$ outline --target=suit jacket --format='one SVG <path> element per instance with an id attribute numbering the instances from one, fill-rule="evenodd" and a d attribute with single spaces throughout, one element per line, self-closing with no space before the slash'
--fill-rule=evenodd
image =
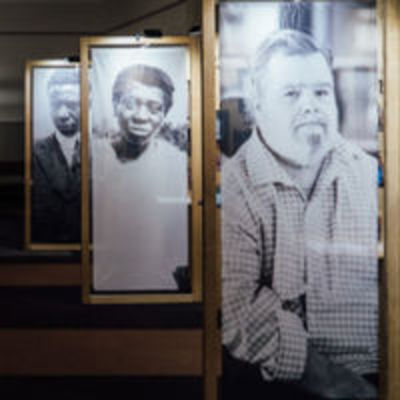
<path id="1" fill-rule="evenodd" d="M 37 142 L 34 147 L 32 178 L 33 176 L 32 198 L 32 242 L 61 243 L 80 242 L 81 192 L 80 179 L 80 158 L 76 158 L 75 162 L 69 167 L 55 134 L 53 134 Z"/>

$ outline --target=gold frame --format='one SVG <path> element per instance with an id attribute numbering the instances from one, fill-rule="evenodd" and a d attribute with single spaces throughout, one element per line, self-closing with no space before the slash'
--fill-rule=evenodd
<path id="1" fill-rule="evenodd" d="M 82 164 L 82 298 L 85 303 L 99 304 L 110 303 L 114 304 L 137 303 L 190 303 L 202 301 L 202 191 L 201 172 L 202 164 L 201 141 L 201 85 L 200 62 L 200 50 L 199 39 L 192 37 L 181 37 L 150 38 L 140 37 L 89 37 L 81 38 L 80 46 L 81 56 L 81 105 L 82 111 L 81 116 L 82 144 L 81 148 Z M 97 47 L 115 48 L 143 46 L 185 46 L 188 50 L 190 70 L 189 78 L 190 82 L 189 88 L 191 137 L 190 168 L 192 175 L 192 191 L 190 244 L 192 265 L 191 266 L 192 292 L 187 294 L 181 293 L 139 293 L 131 292 L 103 294 L 92 292 L 92 268 L 90 264 L 89 225 L 90 221 L 89 208 L 89 144 L 88 113 L 89 101 L 88 97 L 89 87 L 88 79 L 89 59 L 90 48 Z"/>
<path id="2" fill-rule="evenodd" d="M 382 302 L 382 330 L 381 339 L 383 359 L 381 372 L 382 376 L 382 391 L 384 400 L 395 400 L 400 398 L 400 348 L 399 344 L 400 332 L 400 233 L 399 225 L 400 219 L 400 142 L 399 138 L 400 126 L 400 120 L 398 110 L 400 106 L 400 61 L 398 56 L 400 52 L 400 3 L 396 0 L 380 0 L 382 4 L 383 26 L 384 33 L 383 37 L 384 105 L 384 128 L 385 132 L 384 151 L 385 191 L 384 195 L 385 219 L 385 268 L 383 272 L 383 290 L 384 298 Z"/>
<path id="3" fill-rule="evenodd" d="M 399 110 L 400 100 L 400 2 L 396 0 L 377 0 L 377 25 L 380 31 L 383 57 L 381 68 L 383 72 L 383 101 L 384 137 L 383 144 L 385 187 L 384 196 L 384 250 L 385 266 L 381 273 L 380 352 L 381 356 L 380 377 L 381 384 L 379 392 L 381 400 L 396 400 L 400 398 L 400 256 L 400 122 Z M 218 379 L 221 369 L 221 341 L 218 326 L 218 318 L 220 301 L 219 280 L 218 272 L 221 264 L 220 243 L 218 236 L 218 214 L 215 202 L 217 179 L 215 164 L 217 153 L 215 135 L 217 86 L 216 27 L 216 8 L 218 0 L 202 0 L 203 54 L 204 58 L 203 73 L 205 83 L 203 112 L 205 129 L 203 151 L 205 193 L 204 194 L 204 276 L 204 323 L 203 354 L 204 400 L 218 400 Z"/>
<path id="4" fill-rule="evenodd" d="M 32 137 L 33 103 L 32 99 L 33 93 L 33 70 L 36 68 L 75 68 L 79 66 L 79 63 L 64 61 L 66 60 L 31 60 L 26 62 L 25 69 L 25 158 L 24 185 L 25 199 L 24 197 L 25 206 L 25 215 L 24 244 L 26 249 L 36 251 L 79 251 L 81 247 L 80 243 L 40 243 L 32 242 L 31 229 L 32 231 L 32 200 L 31 196 L 32 174 L 31 168 L 32 160 Z"/>
<path id="5" fill-rule="evenodd" d="M 221 341 L 218 326 L 218 322 L 220 299 L 219 277 L 220 273 L 220 239 L 218 234 L 217 211 L 216 203 L 217 185 L 216 163 L 218 155 L 215 130 L 216 126 L 217 92 L 217 60 L 216 53 L 217 49 L 216 32 L 216 0 L 202 0 L 203 68 L 203 77 L 204 81 L 203 92 L 203 151 L 204 209 L 204 261 L 204 287 L 203 360 L 203 399 L 208 400 L 218 400 L 218 383 L 219 367 L 221 360 Z"/>

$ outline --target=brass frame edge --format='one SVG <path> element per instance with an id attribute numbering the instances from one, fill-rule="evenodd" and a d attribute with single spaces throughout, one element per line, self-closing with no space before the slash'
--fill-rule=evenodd
<path id="1" fill-rule="evenodd" d="M 400 348 L 399 344 L 400 332 L 400 273 L 399 269 L 400 253 L 400 117 L 399 109 L 400 101 L 400 4 L 397 0 L 384 0 L 384 41 L 383 45 L 384 59 L 384 128 L 385 136 L 384 140 L 385 212 L 385 264 L 383 282 L 383 304 L 381 308 L 384 318 L 384 325 L 382 326 L 383 360 L 380 371 L 383 379 L 382 396 L 384 400 L 396 400 L 400 398 Z"/>
<path id="2" fill-rule="evenodd" d="M 28 60 L 25 65 L 25 83 L 24 81 L 25 91 L 24 95 L 25 103 L 24 108 L 25 124 L 25 138 L 24 161 L 24 202 L 25 214 L 24 218 L 25 222 L 24 233 L 24 246 L 26 250 L 35 251 L 63 251 L 80 250 L 81 247 L 79 243 L 69 243 L 65 244 L 59 243 L 52 243 L 32 242 L 32 205 L 31 201 L 32 191 L 32 166 L 33 134 L 32 130 L 33 112 L 33 99 L 34 85 L 33 72 L 35 68 L 74 68 L 79 67 L 79 63 L 56 59 L 45 59 L 41 60 Z"/>
<path id="3" fill-rule="evenodd" d="M 204 305 L 203 364 L 203 399 L 208 400 L 217 400 L 218 388 L 218 368 L 221 342 L 218 332 L 218 310 L 220 302 L 219 295 L 220 291 L 216 289 L 218 280 L 217 228 L 216 217 L 217 213 L 216 204 L 216 182 L 217 148 L 215 132 L 216 120 L 216 0 L 203 0 L 202 5 L 203 63 L 203 75 L 204 79 L 203 94 L 203 162 L 204 206 L 203 214 L 204 228 L 203 235 L 204 241 L 203 245 L 204 263 L 203 275 Z"/>
<path id="4" fill-rule="evenodd" d="M 202 226 L 201 203 L 202 194 L 201 175 L 201 149 L 200 145 L 201 137 L 201 84 L 199 42 L 198 38 L 178 36 L 153 39 L 141 37 L 137 39 L 133 37 L 87 37 L 81 38 L 81 105 L 82 109 L 81 118 L 82 144 L 81 148 L 82 164 L 82 296 L 83 302 L 93 304 L 134 304 L 157 303 L 192 303 L 202 301 L 202 286 L 201 282 L 202 270 Z M 191 160 L 191 167 L 193 182 L 191 217 L 192 229 L 189 236 L 191 240 L 190 244 L 192 251 L 192 292 L 188 294 L 182 293 L 159 293 L 155 294 L 131 293 L 106 294 L 93 292 L 92 288 L 93 270 L 90 264 L 89 237 L 90 216 L 89 211 L 89 182 L 88 101 L 88 85 L 89 49 L 95 47 L 115 47 L 148 46 L 184 46 L 188 48 L 190 73 L 191 90 L 189 95 L 190 99 L 190 118 L 192 137 Z"/>

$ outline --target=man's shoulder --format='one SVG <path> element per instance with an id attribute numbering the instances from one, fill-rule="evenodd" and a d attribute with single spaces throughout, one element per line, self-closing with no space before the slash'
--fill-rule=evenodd
<path id="1" fill-rule="evenodd" d="M 366 172 L 367 170 L 371 170 L 375 171 L 378 163 L 376 158 L 369 154 L 357 144 L 345 139 L 340 138 L 336 147 L 337 152 L 342 159 L 345 163 L 351 170 L 356 171 L 360 170 Z"/>
<path id="2" fill-rule="evenodd" d="M 342 143 L 336 146 L 337 154 L 341 162 L 340 173 L 352 188 L 354 192 L 357 191 L 361 193 L 373 193 L 377 190 L 378 176 L 378 162 L 377 158 L 372 156 L 356 144 L 342 139 Z"/>
<path id="3" fill-rule="evenodd" d="M 222 163 L 222 188 L 225 193 L 227 191 L 236 193 L 243 192 L 252 192 L 252 183 L 250 178 L 249 163 L 249 159 L 251 162 L 251 157 L 249 157 L 249 153 L 251 153 L 251 145 L 250 140 L 243 144 L 231 158 L 224 159 Z"/>
<path id="4" fill-rule="evenodd" d="M 44 138 L 40 139 L 35 142 L 33 150 L 35 155 L 39 156 L 46 155 L 47 152 L 54 147 L 56 139 L 55 134 L 53 133 L 48 136 Z"/>
<path id="5" fill-rule="evenodd" d="M 35 141 L 35 147 L 45 147 L 50 145 L 54 143 L 54 140 L 56 140 L 56 136 L 54 132 L 43 138 L 39 139 Z"/>

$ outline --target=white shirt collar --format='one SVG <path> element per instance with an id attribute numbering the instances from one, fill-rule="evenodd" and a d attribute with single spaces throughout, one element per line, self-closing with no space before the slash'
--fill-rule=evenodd
<path id="1" fill-rule="evenodd" d="M 56 137 L 60 145 L 62 151 L 69 166 L 73 165 L 72 164 L 72 160 L 74 151 L 75 144 L 78 140 L 79 143 L 80 134 L 78 133 L 71 137 L 66 136 L 62 134 L 57 130 L 56 131 Z"/>

